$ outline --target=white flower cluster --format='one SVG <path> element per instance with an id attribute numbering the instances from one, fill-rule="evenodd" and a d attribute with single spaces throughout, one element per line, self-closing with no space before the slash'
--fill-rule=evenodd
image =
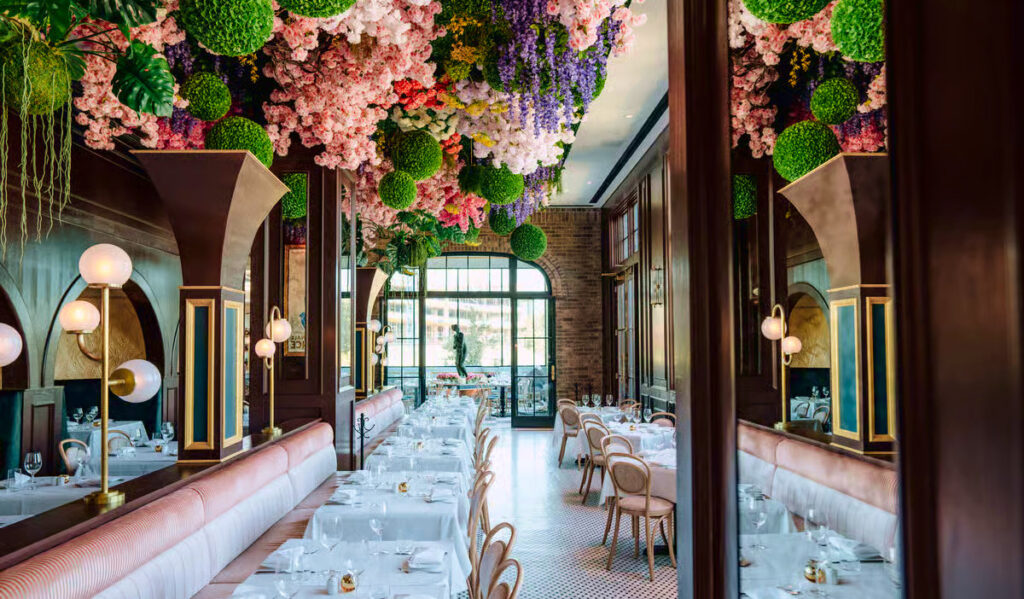
<path id="1" fill-rule="evenodd" d="M 434 109 L 423 107 L 412 110 L 406 110 L 397 104 L 392 109 L 390 116 L 391 120 L 395 122 L 401 131 L 420 130 L 425 130 L 439 141 L 447 139 L 456 133 L 460 118 L 457 112 L 452 108 Z"/>

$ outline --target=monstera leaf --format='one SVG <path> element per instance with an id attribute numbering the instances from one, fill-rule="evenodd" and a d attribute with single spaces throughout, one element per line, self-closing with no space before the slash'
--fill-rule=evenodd
<path id="1" fill-rule="evenodd" d="M 57 54 L 65 61 L 69 78 L 73 81 L 79 80 L 85 75 L 86 65 L 83 53 L 77 46 L 69 44 L 61 46 L 56 49 Z"/>
<path id="2" fill-rule="evenodd" d="M 130 27 L 135 27 L 156 21 L 157 15 L 157 0 L 77 0 L 80 5 L 94 18 L 106 21 L 119 26 Z"/>
<path id="3" fill-rule="evenodd" d="M 38 29 L 46 33 L 47 40 L 56 41 L 64 39 L 71 27 L 72 19 L 72 0 L 9 0 L 0 2 L 0 9 L 9 16 L 23 18 L 29 22 Z"/>
<path id="4" fill-rule="evenodd" d="M 153 47 L 134 39 L 124 55 L 118 58 L 116 72 L 112 82 L 113 91 L 120 102 L 135 111 L 165 117 L 171 116 L 174 97 L 174 79 L 166 59 L 159 55 Z"/>

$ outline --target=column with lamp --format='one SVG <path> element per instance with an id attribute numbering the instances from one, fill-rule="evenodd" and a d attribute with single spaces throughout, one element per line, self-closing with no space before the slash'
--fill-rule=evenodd
<path id="1" fill-rule="evenodd" d="M 110 372 L 110 341 L 109 314 L 111 289 L 120 289 L 130 278 L 132 271 L 131 259 L 123 249 L 110 244 L 99 244 L 86 249 L 79 261 L 79 272 L 89 287 L 100 289 L 101 305 L 99 310 L 89 302 L 78 300 L 70 302 L 61 309 L 58 319 L 63 330 L 77 337 L 78 346 L 84 355 L 100 363 L 100 396 L 99 400 L 101 427 L 101 471 L 100 490 L 87 497 L 91 503 L 113 507 L 122 504 L 125 499 L 124 492 L 109 490 L 107 441 L 109 422 L 109 392 L 130 403 L 141 403 L 153 397 L 159 390 L 162 381 L 159 369 L 149 361 L 138 359 L 126 361 Z M 90 351 L 85 346 L 86 336 L 94 333 L 98 327 L 101 334 L 101 345 L 99 355 Z"/>
<path id="2" fill-rule="evenodd" d="M 264 365 L 268 373 L 268 385 L 269 397 L 268 412 L 269 416 L 268 426 L 262 429 L 262 433 L 272 437 L 276 437 L 282 434 L 282 430 L 275 425 L 275 395 L 274 362 L 277 344 L 284 343 L 291 337 L 292 329 L 290 323 L 282 316 L 278 307 L 274 306 L 271 310 L 269 320 L 265 329 L 266 337 L 256 342 L 254 349 L 256 355 L 264 361 Z"/>
<path id="3" fill-rule="evenodd" d="M 385 383 L 384 376 L 384 369 L 388 364 L 388 356 L 387 345 L 395 340 L 395 336 L 388 325 L 382 325 L 378 320 L 374 319 L 368 323 L 368 329 L 375 333 L 379 332 L 380 334 L 376 336 L 374 352 L 371 355 L 371 367 L 375 369 L 373 380 L 376 384 L 376 369 L 379 365 L 380 377 L 380 385 L 382 389 Z"/>
<path id="4" fill-rule="evenodd" d="M 772 341 L 779 341 L 780 351 L 780 371 L 781 419 L 776 428 L 784 428 L 788 420 L 788 391 L 787 368 L 792 363 L 792 355 L 800 352 L 802 348 L 802 342 L 797 336 L 787 335 L 788 330 L 787 321 L 784 307 L 780 304 L 775 304 L 772 308 L 771 315 L 763 320 L 761 327 L 761 333 L 768 339 Z"/>

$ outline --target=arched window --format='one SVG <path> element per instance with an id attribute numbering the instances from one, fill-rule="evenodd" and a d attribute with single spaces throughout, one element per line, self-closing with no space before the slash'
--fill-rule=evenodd
<path id="1" fill-rule="evenodd" d="M 422 401 L 428 389 L 437 383 L 437 376 L 456 375 L 453 325 L 458 325 L 464 336 L 466 351 L 465 367 L 471 377 L 487 376 L 493 385 L 496 406 L 512 417 L 515 426 L 548 426 L 553 418 L 554 377 L 554 307 L 549 279 L 543 269 L 507 254 L 453 253 L 430 259 L 424 267 L 410 274 L 397 274 L 393 277 L 384 302 L 384 319 L 397 338 L 389 345 L 385 376 L 386 384 L 402 386 L 407 395 Z M 502 405 L 501 387 L 505 389 Z"/>

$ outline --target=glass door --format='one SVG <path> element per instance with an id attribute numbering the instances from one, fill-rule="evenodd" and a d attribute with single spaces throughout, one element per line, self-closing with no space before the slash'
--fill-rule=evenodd
<path id="1" fill-rule="evenodd" d="M 627 399 L 639 399 L 639 391 L 637 383 L 636 319 L 636 282 L 632 268 L 623 273 L 622 277 L 616 280 L 613 290 L 613 295 L 615 302 L 615 350 L 616 358 L 615 385 L 618 400 Z"/>
<path id="2" fill-rule="evenodd" d="M 553 424 L 554 384 L 554 362 L 552 353 L 554 348 L 552 315 L 549 309 L 549 299 L 533 299 L 517 298 L 515 311 L 516 349 L 514 357 L 514 396 L 512 418 L 512 427 L 547 427 Z"/>

